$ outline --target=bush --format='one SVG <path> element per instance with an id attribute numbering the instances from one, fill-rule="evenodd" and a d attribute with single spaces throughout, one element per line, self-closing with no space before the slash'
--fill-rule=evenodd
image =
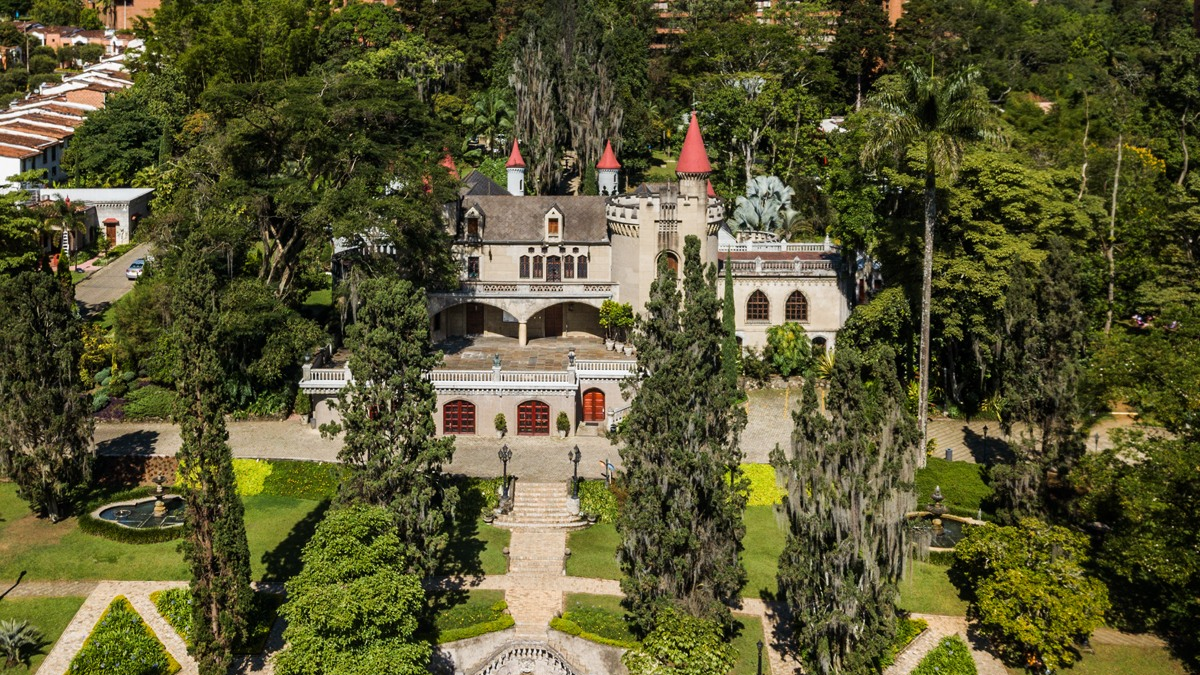
<path id="1" fill-rule="evenodd" d="M 770 327 L 767 332 L 768 344 L 772 355 L 771 362 L 775 370 L 785 377 L 803 373 L 808 367 L 811 361 L 811 344 L 803 327 L 799 323 L 790 322 Z"/>
<path id="2" fill-rule="evenodd" d="M 283 600 L 283 595 L 263 592 L 257 592 L 254 596 L 252 610 L 250 614 L 244 643 L 235 644 L 233 648 L 234 654 L 262 654 L 271 629 L 278 617 L 278 609 Z M 185 587 L 153 592 L 150 597 L 159 613 L 190 647 L 193 617 L 191 604 L 192 596 L 190 589 Z"/>
<path id="3" fill-rule="evenodd" d="M 273 471 L 271 463 L 262 460 L 240 459 L 233 459 L 233 464 L 238 494 L 243 497 L 261 494 L 264 490 L 265 481 Z"/>
<path id="4" fill-rule="evenodd" d="M 503 413 L 498 413 L 494 419 L 494 427 L 497 432 L 507 432 L 507 427 L 506 418 Z"/>
<path id="5" fill-rule="evenodd" d="M 111 367 L 106 367 L 98 372 L 94 377 L 95 383 L 100 386 L 106 386 L 111 378 Z"/>
<path id="6" fill-rule="evenodd" d="M 601 521 L 615 523 L 618 515 L 618 503 L 615 495 L 604 480 L 581 480 L 579 486 L 580 512 L 597 515 Z"/>
<path id="7" fill-rule="evenodd" d="M 489 605 L 484 598 L 481 603 L 476 597 L 475 602 L 469 601 L 465 604 L 450 608 L 439 613 L 436 619 L 439 644 L 465 639 L 505 629 L 514 625 L 514 619 L 506 613 L 507 603 L 502 599 Z M 482 593 L 495 593 L 485 591 Z"/>
<path id="8" fill-rule="evenodd" d="M 43 645 L 43 637 L 41 631 L 24 619 L 20 621 L 13 619 L 0 621 L 0 657 L 4 658 L 4 668 L 11 668 L 23 663 L 28 665 L 32 653 Z"/>
<path id="9" fill-rule="evenodd" d="M 179 671 L 181 666 L 170 657 L 162 644 L 124 596 L 119 596 L 114 599 L 93 629 L 83 646 L 70 663 L 67 675 L 169 675 Z"/>
<path id="10" fill-rule="evenodd" d="M 145 499 L 153 494 L 154 488 L 140 487 L 134 489 L 105 495 L 92 501 L 80 510 L 77 520 L 79 530 L 85 533 L 128 544 L 142 544 L 159 543 L 182 538 L 185 528 L 178 526 L 165 528 L 135 529 L 123 526 L 111 521 L 104 520 L 92 515 L 93 511 L 109 503 Z"/>
<path id="11" fill-rule="evenodd" d="M 103 392 L 98 392 L 93 395 L 92 402 L 92 412 L 94 413 L 99 411 L 106 407 L 109 404 L 110 400 L 109 396 Z"/>
<path id="12" fill-rule="evenodd" d="M 559 432 L 568 432 L 570 429 L 570 421 L 568 416 L 565 411 L 560 411 L 556 419 L 556 427 Z"/>
<path id="13" fill-rule="evenodd" d="M 778 505 L 786 495 L 786 491 L 777 485 L 774 467 L 768 464 L 743 464 L 740 468 L 750 483 L 750 488 L 747 506 L 771 506 Z"/>
<path id="14" fill-rule="evenodd" d="M 743 355 L 742 362 L 742 372 L 745 377 L 753 381 L 760 382 L 765 382 L 770 378 L 771 372 L 771 366 L 769 358 L 767 358 L 752 347 L 747 347 Z"/>
<path id="15" fill-rule="evenodd" d="M 497 619 L 464 628 L 447 630 L 439 633 L 437 643 L 442 644 L 475 637 L 482 635 L 507 629 L 515 625 L 515 621 L 511 615 L 506 614 Z"/>
<path id="16" fill-rule="evenodd" d="M 317 501 L 331 500 L 336 495 L 338 487 L 346 473 L 346 469 L 340 464 L 309 461 L 279 460 L 270 460 L 271 472 L 265 477 L 262 489 L 262 494 Z"/>
<path id="17" fill-rule="evenodd" d="M 895 657 L 923 632 L 928 628 L 927 622 L 921 619 L 899 618 L 898 622 L 897 631 L 887 651 L 883 654 L 880 665 L 885 668 L 893 664 Z"/>
<path id="18" fill-rule="evenodd" d="M 293 412 L 299 416 L 306 417 L 313 413 L 313 404 L 310 395 L 306 393 L 302 390 L 298 388 L 293 404 Z"/>
<path id="19" fill-rule="evenodd" d="M 193 616 L 191 603 L 192 597 L 189 588 L 176 588 L 167 590 L 154 592 L 149 596 L 159 613 L 184 641 L 190 645 Z"/>
<path id="20" fill-rule="evenodd" d="M 977 675 L 977 671 L 969 649 L 965 642 L 957 636 L 950 636 L 943 639 L 934 650 L 930 651 L 913 671 L 911 675 Z"/>
<path id="21" fill-rule="evenodd" d="M 584 630 L 579 624 L 565 617 L 554 617 L 550 623 L 550 627 L 561 632 L 597 643 L 627 649 L 631 649 L 638 646 L 637 641 L 627 641 L 610 639 Z"/>
<path id="22" fill-rule="evenodd" d="M 175 392 L 157 385 L 146 385 L 130 393 L 124 407 L 125 418 L 129 420 L 170 419 L 171 414 L 176 400 Z"/>
<path id="23" fill-rule="evenodd" d="M 464 487 L 466 491 L 474 493 L 474 502 L 480 504 L 480 511 L 479 516 L 494 512 L 499 506 L 499 493 L 502 482 L 501 478 L 482 479 L 478 478 L 466 478 Z"/>

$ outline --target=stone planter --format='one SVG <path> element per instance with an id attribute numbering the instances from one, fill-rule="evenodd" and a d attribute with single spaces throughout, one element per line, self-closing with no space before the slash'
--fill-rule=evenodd
<path id="1" fill-rule="evenodd" d="M 568 497 L 567 504 L 567 511 L 570 516 L 580 516 L 580 499 Z"/>
<path id="2" fill-rule="evenodd" d="M 617 341 L 619 342 L 616 342 L 614 347 L 616 351 L 623 351 L 625 347 L 625 343 L 623 342 Z"/>
<path id="3" fill-rule="evenodd" d="M 505 433 L 504 431 L 497 430 L 496 432 L 496 436 L 498 439 L 502 439 L 504 437 Z"/>
<path id="4" fill-rule="evenodd" d="M 623 349 L 624 355 L 629 356 L 633 354 L 634 349 L 632 345 L 625 345 Z"/>
<path id="5" fill-rule="evenodd" d="M 605 346 L 606 350 L 611 351 L 613 350 L 615 345 L 615 341 L 611 339 L 605 338 Z"/>
<path id="6" fill-rule="evenodd" d="M 567 430 L 560 430 L 558 431 L 560 438 L 566 438 L 567 434 Z"/>

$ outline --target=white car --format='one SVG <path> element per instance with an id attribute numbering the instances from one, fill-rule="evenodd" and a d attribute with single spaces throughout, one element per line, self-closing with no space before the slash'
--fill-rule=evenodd
<path id="1" fill-rule="evenodd" d="M 142 258 L 138 258 L 127 268 L 125 273 L 128 280 L 136 280 L 141 277 L 145 269 L 146 261 Z"/>

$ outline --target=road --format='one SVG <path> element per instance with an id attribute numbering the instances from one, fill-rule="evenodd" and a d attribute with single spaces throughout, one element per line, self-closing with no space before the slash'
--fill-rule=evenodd
<path id="1" fill-rule="evenodd" d="M 142 244 L 129 251 L 118 259 L 100 268 L 89 277 L 75 285 L 76 300 L 80 307 L 81 314 L 86 318 L 97 316 L 105 311 L 110 305 L 132 289 L 135 283 L 125 278 L 125 270 L 135 259 L 145 256 L 149 250 L 149 244 Z"/>

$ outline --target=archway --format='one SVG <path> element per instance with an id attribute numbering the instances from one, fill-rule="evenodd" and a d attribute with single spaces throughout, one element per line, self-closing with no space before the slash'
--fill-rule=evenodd
<path id="1" fill-rule="evenodd" d="M 476 423 L 476 410 L 473 403 L 463 400 L 453 400 L 443 405 L 443 434 L 474 434 Z"/>
<path id="2" fill-rule="evenodd" d="M 597 423 L 605 421 L 606 417 L 605 396 L 604 392 L 599 389 L 593 388 L 585 391 L 582 398 L 583 410 L 583 421 L 586 423 Z"/>
<path id="3" fill-rule="evenodd" d="M 550 409 L 548 404 L 535 400 L 529 400 L 518 405 L 517 416 L 517 435 L 535 436 L 540 435 L 549 435 L 550 421 Z"/>
<path id="4" fill-rule="evenodd" d="M 672 251 L 665 251 L 659 256 L 659 261 L 665 261 L 667 268 L 678 277 L 680 264 L 678 256 Z"/>

